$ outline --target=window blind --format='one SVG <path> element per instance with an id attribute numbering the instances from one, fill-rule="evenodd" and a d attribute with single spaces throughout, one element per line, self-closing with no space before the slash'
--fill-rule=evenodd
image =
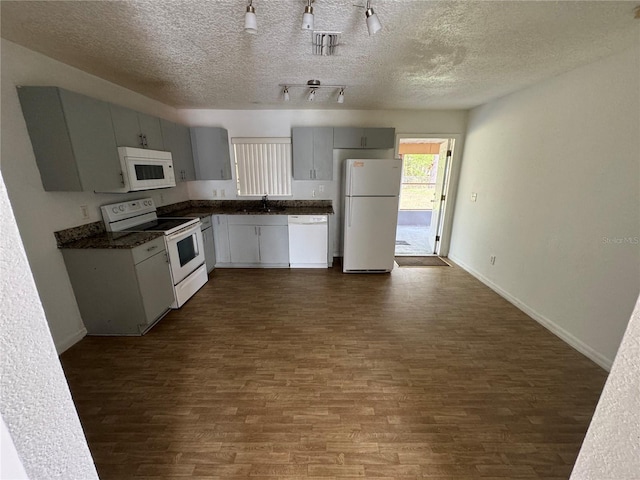
<path id="1" fill-rule="evenodd" d="M 233 148 L 236 166 L 238 195 L 243 196 L 261 196 L 266 194 L 276 196 L 291 196 L 292 166 L 291 138 L 232 138 Z"/>

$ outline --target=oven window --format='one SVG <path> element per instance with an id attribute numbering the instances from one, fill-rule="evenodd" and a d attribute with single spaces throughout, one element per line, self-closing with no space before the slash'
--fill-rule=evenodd
<path id="1" fill-rule="evenodd" d="M 196 238 L 195 234 L 177 242 L 177 247 L 179 258 L 181 268 L 182 267 L 192 260 L 197 257 Z"/>
<path id="2" fill-rule="evenodd" d="M 149 180 L 164 179 L 164 169 L 162 165 L 155 165 L 139 164 L 135 164 L 136 180 Z"/>

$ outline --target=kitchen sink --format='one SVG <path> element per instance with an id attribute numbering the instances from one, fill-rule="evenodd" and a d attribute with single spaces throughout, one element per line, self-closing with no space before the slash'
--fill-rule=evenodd
<path id="1" fill-rule="evenodd" d="M 270 206 L 267 208 L 258 207 L 256 208 L 239 208 L 234 211 L 241 213 L 249 213 L 249 214 L 253 213 L 257 214 L 264 213 L 281 212 L 285 211 L 287 207 L 283 206 Z"/>

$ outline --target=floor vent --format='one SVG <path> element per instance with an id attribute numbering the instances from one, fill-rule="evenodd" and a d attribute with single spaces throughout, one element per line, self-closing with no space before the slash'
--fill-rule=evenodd
<path id="1" fill-rule="evenodd" d="M 330 56 L 337 54 L 337 48 L 339 44 L 339 34 L 342 32 L 336 32 L 314 31 L 312 35 L 313 51 L 313 55 Z"/>

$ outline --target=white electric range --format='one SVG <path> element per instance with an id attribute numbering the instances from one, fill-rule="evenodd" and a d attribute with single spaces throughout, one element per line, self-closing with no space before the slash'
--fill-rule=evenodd
<path id="1" fill-rule="evenodd" d="M 166 217 L 158 218 L 155 204 L 152 198 L 141 199 L 102 206 L 101 210 L 106 230 L 113 232 L 130 232 L 153 231 L 163 232 L 174 288 L 175 300 L 172 308 L 179 308 L 207 282 L 208 276 L 205 261 L 204 247 L 200 220 L 196 218 L 176 218 Z"/>

